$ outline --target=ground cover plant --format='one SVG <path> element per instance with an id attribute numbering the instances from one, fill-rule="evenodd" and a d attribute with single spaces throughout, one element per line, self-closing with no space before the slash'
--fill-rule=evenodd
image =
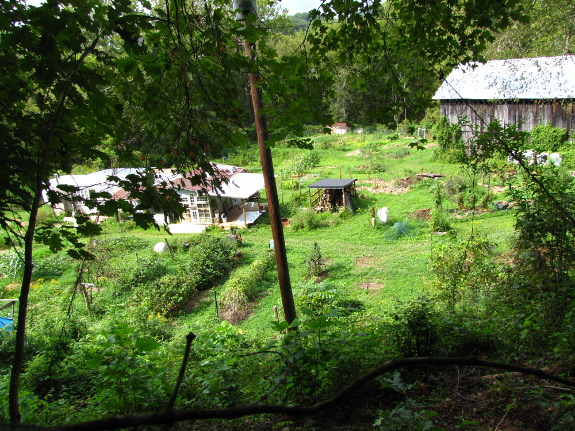
<path id="1" fill-rule="evenodd" d="M 526 246 L 518 242 L 513 228 L 539 223 L 527 204 L 518 213 L 488 203 L 487 208 L 469 205 L 480 200 L 456 197 L 463 190 L 485 190 L 490 177 L 490 187 L 503 187 L 508 179 L 490 172 L 473 182 L 464 168 L 436 157 L 434 144 L 422 152 L 409 147 L 410 139 L 352 135 L 348 137 L 318 136 L 314 151 L 319 160 L 298 177 L 301 187 L 283 188 L 283 206 L 292 224 L 284 230 L 299 319 L 297 335 L 288 334 L 273 308 L 282 307 L 268 250 L 271 236 L 264 219 L 242 232 L 242 244 L 218 231 L 187 237 L 168 237 L 162 232 L 149 232 L 114 221 L 107 222 L 101 234 L 88 240 L 95 261 L 76 262 L 50 253 L 40 244 L 35 252 L 39 269 L 32 291 L 36 306 L 31 314 L 25 383 L 29 396 L 23 408 L 25 418 L 38 417 L 46 424 L 161 408 L 176 377 L 184 336 L 190 329 L 196 334 L 190 362 L 191 371 L 184 380 L 178 401 L 180 407 L 220 407 L 248 404 L 279 384 L 265 399 L 271 403 L 311 403 L 333 394 L 350 379 L 396 356 L 486 354 L 496 358 L 516 358 L 552 346 L 557 355 L 553 362 L 564 364 L 570 353 L 569 316 L 570 295 L 557 275 L 569 276 L 571 269 L 554 273 L 550 267 L 549 278 L 522 278 L 522 284 L 505 269 L 506 258 L 523 271 L 533 268 L 531 261 L 518 260 Z M 486 420 L 469 411 L 470 420 L 449 421 L 451 404 L 440 404 L 448 387 L 419 372 L 403 372 L 397 377 L 384 377 L 383 392 L 369 386 L 364 396 L 376 390 L 376 400 L 387 408 L 371 403 L 371 412 L 356 412 L 366 430 L 374 423 L 410 427 L 432 423 L 445 429 Z M 325 176 L 358 178 L 357 212 L 315 214 L 310 208 L 305 185 Z M 535 399 L 553 408 L 547 423 L 563 426 L 570 400 L 543 390 Z M 18 268 L 10 251 L 1 253 L 3 298 L 13 297 Z M 451 228 L 446 235 L 436 235 L 432 215 L 438 204 L 438 189 L 441 193 L 441 206 Z M 7 370 L 12 356 L 11 335 L 2 333 L 2 367 Z M 389 169 L 378 172 L 363 169 L 367 153 L 382 160 Z M 520 383 L 505 382 L 509 403 L 520 402 Z M 552 320 L 550 297 L 565 307 L 565 318 Z M 389 207 L 388 222 L 372 221 L 372 208 Z M 272 151 L 288 160 L 299 150 L 280 146 Z M 154 243 L 167 241 L 170 251 L 160 255 L 151 251 Z M 543 232 L 537 251 L 542 254 L 553 244 Z M 438 398 L 432 409 L 422 402 L 432 390 Z M 570 182 L 557 180 L 563 187 L 561 196 L 569 200 Z M 530 301 L 519 308 L 520 292 L 531 292 Z M 443 174 L 438 180 L 416 175 L 421 172 Z M 480 374 L 470 373 L 466 384 L 471 388 Z M 498 190 L 492 199 L 515 199 Z M 550 185 L 561 171 L 549 170 Z M 498 389 L 488 384 L 487 390 L 495 399 Z M 483 415 L 501 411 L 494 403 Z M 303 211 L 310 220 L 297 224 Z M 556 242 L 566 257 L 565 241 Z M 90 283 L 88 290 L 78 289 L 79 283 Z M 260 427 L 269 426 L 268 419 L 260 419 Z M 289 425 L 296 428 L 305 422 L 294 421 Z M 433 418 L 432 411 L 439 411 L 441 418 Z M 278 352 L 252 355 L 261 350 Z M 4 376 L 0 388 L 7 388 Z M 415 389 L 421 384 L 428 392 Z"/>

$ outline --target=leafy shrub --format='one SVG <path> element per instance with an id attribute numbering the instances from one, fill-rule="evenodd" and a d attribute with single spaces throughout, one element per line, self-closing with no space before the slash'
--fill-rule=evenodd
<path id="1" fill-rule="evenodd" d="M 277 146 L 285 148 L 298 148 L 311 149 L 313 145 L 313 142 L 311 138 L 305 138 L 298 137 L 294 138 L 289 138 L 282 141 L 278 142 Z"/>
<path id="2" fill-rule="evenodd" d="M 217 278 L 223 275 L 225 271 L 231 267 L 232 259 L 236 252 L 237 244 L 222 237 L 207 235 L 201 235 L 195 240 L 190 242 L 191 246 L 187 254 L 186 259 L 189 263 L 187 268 L 188 274 L 196 274 L 199 281 L 197 288 L 201 290 L 210 287 Z"/>
<path id="3" fill-rule="evenodd" d="M 544 348 L 545 344 L 572 331 L 572 326 L 562 318 L 573 310 L 575 279 L 574 275 L 575 263 L 575 241 L 572 224 L 568 217 L 575 213 L 575 183 L 572 177 L 563 169 L 550 166 L 540 168 L 539 182 L 545 183 L 545 192 L 530 178 L 519 187 L 510 190 L 511 197 L 517 204 L 516 220 L 515 225 L 517 233 L 514 245 L 512 266 L 507 274 L 507 283 L 515 288 L 506 291 L 498 290 L 503 306 L 511 306 L 514 313 L 520 313 L 525 324 L 524 331 L 519 335 Z M 548 193 L 552 195 L 558 205 L 550 204 Z"/>
<path id="4" fill-rule="evenodd" d="M 165 400 L 171 390 L 167 380 L 168 369 L 160 364 L 153 354 L 160 346 L 153 338 L 145 338 L 136 333 L 134 328 L 120 322 L 116 327 L 101 334 L 97 343 L 92 344 L 91 358 L 86 362 L 85 367 L 90 370 L 97 370 L 97 377 L 92 381 L 96 388 L 96 394 L 93 400 L 100 408 L 104 408 L 108 414 L 125 414 L 143 410 L 157 409 Z"/>
<path id="5" fill-rule="evenodd" d="M 458 163 L 465 162 L 467 159 L 465 143 L 463 141 L 461 127 L 459 124 L 450 124 L 446 116 L 441 116 L 438 121 L 434 124 L 432 132 L 439 145 L 436 153 L 437 157 L 448 162 Z"/>
<path id="6" fill-rule="evenodd" d="M 182 270 L 175 274 L 168 274 L 156 279 L 140 285 L 135 288 L 133 298 L 140 310 L 144 312 L 146 318 L 151 315 L 172 315 L 177 313 L 182 307 L 197 291 L 197 287 L 200 281 L 197 274 L 188 274 Z"/>
<path id="7" fill-rule="evenodd" d="M 365 171 L 372 173 L 382 173 L 387 171 L 387 166 L 384 161 L 375 161 L 370 163 L 366 166 Z"/>
<path id="8" fill-rule="evenodd" d="M 320 275 L 324 270 L 325 265 L 324 260 L 322 256 L 320 247 L 317 242 L 314 242 L 314 246 L 309 254 L 306 258 L 307 274 L 308 277 L 316 277 Z"/>
<path id="9" fill-rule="evenodd" d="M 299 209 L 292 217 L 290 221 L 290 226 L 294 231 L 303 230 L 312 230 L 320 227 L 320 223 L 318 215 L 312 210 L 306 209 Z"/>
<path id="10" fill-rule="evenodd" d="M 314 315 L 316 316 L 326 314 L 333 308 L 333 305 L 338 297 L 338 290 L 335 284 L 327 280 L 324 280 L 319 283 L 310 283 L 300 284 L 296 290 L 295 295 L 295 299 L 296 307 L 302 309 L 308 314 Z"/>
<path id="11" fill-rule="evenodd" d="M 397 311 L 393 317 L 396 323 L 396 326 L 393 335 L 397 349 L 402 356 L 407 357 L 429 356 L 438 352 L 438 343 L 439 339 L 438 332 L 437 314 L 434 308 L 434 303 L 427 298 L 422 297 L 412 301 Z"/>
<path id="12" fill-rule="evenodd" d="M 221 306 L 228 318 L 232 323 L 236 323 L 246 317 L 246 309 L 249 302 L 254 300 L 262 292 L 262 280 L 265 279 L 266 272 L 270 269 L 274 262 L 271 254 L 266 254 L 258 258 L 245 269 L 235 272 L 225 284 L 223 290 L 220 301 Z"/>
<path id="13" fill-rule="evenodd" d="M 459 176 L 455 176 L 445 181 L 445 190 L 446 194 L 452 201 L 456 203 L 459 209 L 468 208 L 475 208 L 480 204 L 485 207 L 489 205 L 490 199 L 485 188 L 474 184 L 471 180 L 465 179 Z"/>
<path id="14" fill-rule="evenodd" d="M 398 133 L 395 133 L 391 134 L 385 137 L 390 141 L 394 141 L 398 139 L 399 139 L 399 135 Z"/>
<path id="15" fill-rule="evenodd" d="M 485 296 L 498 278 L 498 266 L 494 259 L 493 244 L 486 239 L 477 236 L 463 240 L 452 240 L 435 244 L 432 251 L 431 264 L 431 270 L 435 277 L 432 288 L 436 291 L 436 299 L 445 304 L 451 313 L 456 311 L 456 307 L 461 304 L 465 306 L 475 308 Z"/>
<path id="16" fill-rule="evenodd" d="M 217 279 L 225 274 L 232 264 L 236 249 L 236 243 L 224 238 L 204 234 L 188 240 L 189 250 L 178 256 L 173 264 L 168 266 L 167 259 L 160 256 L 153 256 L 149 260 L 139 264 L 130 281 L 131 285 L 134 290 L 133 302 L 145 317 L 151 314 L 172 315 L 182 310 L 198 291 L 211 287 Z"/>
<path id="17" fill-rule="evenodd" d="M 140 263 L 135 273 L 132 278 L 132 282 L 130 283 L 133 287 L 153 282 L 167 274 L 168 270 L 167 266 L 159 257 L 154 256 L 150 260 Z"/>
<path id="18" fill-rule="evenodd" d="M 280 170 L 282 171 L 284 176 L 294 176 L 301 175 L 307 172 L 320 163 L 320 159 L 318 153 L 314 151 L 304 151 L 296 156 L 291 158 L 287 164 L 282 166 Z"/>
<path id="19" fill-rule="evenodd" d="M 448 216 L 444 210 L 436 208 L 431 210 L 430 219 L 430 228 L 432 232 L 446 232 L 451 230 L 451 227 Z"/>
<path id="20" fill-rule="evenodd" d="M 443 208 L 444 192 L 440 182 L 436 181 L 432 191 L 434 194 L 435 200 L 434 207 L 431 212 L 430 223 L 430 227 L 432 232 L 443 232 L 448 231 L 451 229 L 447 215 Z"/>
<path id="21" fill-rule="evenodd" d="M 259 154 L 257 146 L 254 146 L 250 148 L 245 148 L 236 150 L 233 154 L 230 154 L 229 159 L 229 163 L 234 165 L 241 166 L 247 166 L 252 165 L 255 161 L 259 160 Z"/>
<path id="22" fill-rule="evenodd" d="M 534 150 L 538 152 L 557 152 L 561 150 L 563 146 L 568 140 L 569 136 L 567 130 L 565 129 L 554 127 L 548 124 L 540 124 L 532 128 L 530 135 L 530 141 Z"/>
<path id="23" fill-rule="evenodd" d="M 407 120 L 403 120 L 402 122 L 397 125 L 397 131 L 404 136 L 413 136 L 416 130 L 417 125 L 414 124 Z"/>
<path id="24" fill-rule="evenodd" d="M 408 149 L 403 147 L 398 149 L 390 156 L 394 159 L 397 159 L 404 158 L 410 155 L 410 153 Z"/>
<path id="25" fill-rule="evenodd" d="M 563 149 L 561 152 L 561 166 L 565 167 L 567 169 L 575 169 L 575 148 L 571 149 L 566 149 L 568 150 Z"/>

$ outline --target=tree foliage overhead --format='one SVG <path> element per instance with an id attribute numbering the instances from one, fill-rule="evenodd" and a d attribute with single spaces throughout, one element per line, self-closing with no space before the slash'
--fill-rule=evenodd
<path id="1" fill-rule="evenodd" d="M 575 4 L 569 0 L 523 0 L 523 5 L 529 20 L 514 23 L 498 35 L 496 39 L 488 47 L 484 56 L 489 59 L 499 59 L 564 55 L 573 54 L 575 50 Z"/>
<path id="2" fill-rule="evenodd" d="M 335 83 L 325 99 L 335 120 L 369 124 L 382 123 L 392 126 L 403 120 L 416 120 L 421 118 L 444 74 L 459 63 L 480 59 L 485 46 L 495 39 L 495 33 L 524 18 L 524 7 L 519 0 L 478 2 L 470 1 L 375 1 L 351 2 L 336 0 L 325 2 L 308 16 L 311 21 L 308 29 L 298 36 L 308 38 L 301 46 L 311 55 L 321 56 L 335 77 Z M 293 36 L 285 38 L 291 42 Z"/>
<path id="3" fill-rule="evenodd" d="M 95 233 L 87 218 L 80 218 L 78 229 L 36 230 L 37 215 L 52 175 L 70 172 L 74 163 L 97 159 L 108 160 L 111 148 L 119 163 L 133 164 L 135 156 L 143 157 L 146 167 L 172 167 L 182 170 L 195 166 L 210 171 L 209 158 L 243 142 L 252 133 L 244 89 L 244 76 L 249 70 L 261 76 L 272 142 L 292 132 L 301 134 L 303 123 L 327 124 L 322 98 L 328 91 L 334 64 L 349 68 L 350 87 L 372 92 L 371 84 L 383 70 L 388 74 L 380 89 L 388 108 L 376 109 L 361 95 L 353 95 L 356 108 L 363 105 L 375 112 L 361 121 L 396 121 L 399 116 L 418 115 L 429 90 L 428 79 L 440 68 L 477 58 L 494 33 L 522 16 L 520 0 L 491 0 L 479 3 L 470 0 L 380 1 L 327 0 L 311 16 L 306 45 L 289 55 L 278 56 L 272 44 L 260 43 L 259 54 L 253 62 L 244 57 L 241 40 L 255 43 L 265 38 L 267 27 L 251 17 L 246 25 L 235 22 L 228 0 L 198 1 L 169 0 L 155 5 L 146 0 L 135 2 L 127 0 L 49 0 L 40 7 L 29 7 L 19 0 L 0 2 L 0 99 L 3 115 L 0 124 L 0 153 L 3 159 L 0 174 L 0 225 L 14 237 L 23 237 L 25 243 L 24 262 L 15 351 L 10 384 L 9 411 L 12 423 L 19 423 L 19 381 L 24 368 L 26 319 L 32 270 L 32 250 L 35 236 L 55 249 L 69 247 L 76 250 L 75 257 L 86 257 L 79 236 Z M 125 201 L 107 200 L 99 209 L 109 215 L 120 209 L 138 214 L 136 221 L 143 226 L 153 221 L 145 209 L 161 205 L 165 213 L 177 213 L 181 208 L 174 189 L 154 187 L 152 169 L 143 175 L 131 177 L 124 185 L 142 204 L 135 209 Z M 75 190 L 65 189 L 47 194 L 52 203 Z M 24 209 L 25 220 L 15 213 Z"/>

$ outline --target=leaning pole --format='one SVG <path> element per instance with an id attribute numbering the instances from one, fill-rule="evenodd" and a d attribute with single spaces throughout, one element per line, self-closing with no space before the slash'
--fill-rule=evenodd
<path id="1" fill-rule="evenodd" d="M 260 114 L 262 103 L 261 91 L 256 84 L 260 79 L 259 74 L 249 71 L 248 77 L 254 116 L 259 151 L 268 202 L 268 208 L 272 233 L 278 278 L 285 320 L 290 324 L 296 318 L 296 314 L 293 295 L 291 287 L 283 229 L 279 207 L 279 202 L 274 173 L 271 150 L 266 147 L 267 133 L 266 117 Z M 246 25 L 248 15 L 257 13 L 257 5 L 255 0 L 250 1 L 234 0 L 233 7 L 236 12 L 236 20 L 241 21 Z M 254 63 L 256 48 L 255 44 L 244 40 L 244 50 L 247 57 Z"/>

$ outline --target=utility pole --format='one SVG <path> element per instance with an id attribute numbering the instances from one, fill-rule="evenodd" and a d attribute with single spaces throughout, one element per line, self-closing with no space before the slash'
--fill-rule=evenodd
<path id="1" fill-rule="evenodd" d="M 260 78 L 257 74 L 249 72 L 248 76 L 259 151 L 268 202 L 268 208 L 272 233 L 276 263 L 285 320 L 290 323 L 296 318 L 296 314 L 289 273 L 286 250 L 276 185 L 271 152 L 266 146 L 267 134 L 267 126 L 265 117 L 260 112 L 262 105 L 261 91 L 256 84 Z M 248 14 L 257 14 L 256 0 L 233 0 L 233 7 L 236 12 L 236 20 L 246 23 Z M 254 61 L 256 46 L 244 40 L 244 50 L 247 57 Z"/>

